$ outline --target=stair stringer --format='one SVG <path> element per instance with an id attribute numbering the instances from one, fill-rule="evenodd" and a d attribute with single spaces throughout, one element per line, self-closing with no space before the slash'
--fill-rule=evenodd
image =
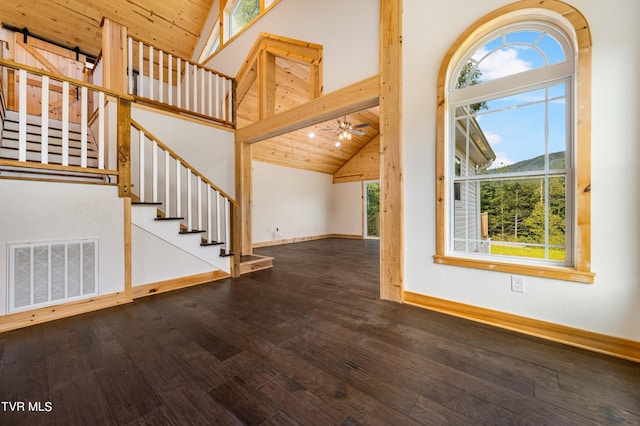
<path id="1" fill-rule="evenodd" d="M 180 225 L 179 221 L 161 221 L 155 220 L 157 215 L 157 206 L 153 205 L 134 205 L 132 208 L 132 224 L 152 234 L 176 247 L 181 250 L 203 261 L 217 269 L 221 270 L 229 274 L 231 273 L 231 257 L 221 257 L 219 251 L 219 246 L 201 246 L 201 233 L 185 234 L 180 234 Z"/>

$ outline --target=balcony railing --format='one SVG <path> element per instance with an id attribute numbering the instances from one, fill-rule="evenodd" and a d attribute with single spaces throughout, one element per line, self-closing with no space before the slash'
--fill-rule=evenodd
<path id="1" fill-rule="evenodd" d="M 166 105 L 179 110 L 228 125 L 233 125 L 234 119 L 234 79 L 184 59 L 165 52 L 141 40 L 128 37 L 128 65 L 127 74 L 129 94 L 154 102 Z"/>
<path id="2" fill-rule="evenodd" d="M 0 72 L 2 76 L 3 96 L 7 98 L 6 113 L 2 115 L 2 134 L 0 163 L 4 166 L 28 167 L 38 169 L 62 170 L 107 175 L 118 175 L 115 165 L 116 140 L 109 143 L 108 135 L 116 135 L 117 117 L 108 117 L 107 98 L 119 98 L 124 95 L 95 85 L 17 63 L 10 60 L 0 59 Z"/>

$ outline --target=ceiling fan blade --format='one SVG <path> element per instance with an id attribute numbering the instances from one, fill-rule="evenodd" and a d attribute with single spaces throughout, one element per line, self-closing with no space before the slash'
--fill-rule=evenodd
<path id="1" fill-rule="evenodd" d="M 360 124 L 352 126 L 354 128 L 362 128 L 367 127 L 371 125 L 370 123 L 364 123 Z"/>
<path id="2" fill-rule="evenodd" d="M 360 130 L 354 129 L 350 129 L 349 132 L 356 135 L 361 135 L 359 136 L 365 135 L 365 132 L 364 132 Z"/>

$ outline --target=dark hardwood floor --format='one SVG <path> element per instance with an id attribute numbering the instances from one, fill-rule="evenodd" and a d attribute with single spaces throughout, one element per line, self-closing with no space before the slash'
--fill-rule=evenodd
<path id="1" fill-rule="evenodd" d="M 141 299 L 127 305 L 0 334 L 0 424 L 5 425 L 163 425 L 236 424 L 293 425 L 422 424 L 573 425 L 640 424 L 640 365 L 440 314 L 378 299 L 378 242 L 332 239 L 260 249 L 258 253 L 276 257 L 274 269 Z"/>

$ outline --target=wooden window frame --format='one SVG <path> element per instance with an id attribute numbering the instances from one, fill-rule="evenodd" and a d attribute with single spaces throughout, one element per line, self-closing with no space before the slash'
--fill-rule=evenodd
<path id="1" fill-rule="evenodd" d="M 229 17 L 230 11 L 227 6 L 233 7 L 236 2 L 241 0 L 222 0 L 220 4 L 219 14 L 214 25 L 209 32 L 208 41 L 217 29 L 219 32 L 219 46 L 215 51 L 211 52 L 208 56 L 204 57 L 205 50 L 208 42 L 202 47 L 199 56 L 199 63 L 205 63 L 212 59 L 215 55 L 223 49 L 232 41 L 262 18 L 265 14 L 274 8 L 281 0 L 272 0 L 271 4 L 266 5 L 265 0 L 260 0 L 260 13 L 236 33 L 233 35 L 229 35 Z"/>
<path id="2" fill-rule="evenodd" d="M 582 14 L 570 5 L 557 0 L 522 0 L 496 10 L 481 18 L 468 28 L 453 44 L 443 59 L 439 72 L 437 90 L 436 173 L 436 246 L 435 263 L 494 271 L 585 283 L 594 283 L 595 275 L 591 270 L 591 204 L 590 200 L 591 176 L 591 37 L 588 23 Z M 499 259 L 483 260 L 453 256 L 447 252 L 448 220 L 449 174 L 447 170 L 448 117 L 449 107 L 448 96 L 449 78 L 453 69 L 463 56 L 477 41 L 496 29 L 520 20 L 525 16 L 537 21 L 550 22 L 561 27 L 572 36 L 576 52 L 574 110 L 575 119 L 574 151 L 576 168 L 573 192 L 575 213 L 573 242 L 574 262 L 573 267 L 559 267 L 524 263 L 504 262 Z"/>

